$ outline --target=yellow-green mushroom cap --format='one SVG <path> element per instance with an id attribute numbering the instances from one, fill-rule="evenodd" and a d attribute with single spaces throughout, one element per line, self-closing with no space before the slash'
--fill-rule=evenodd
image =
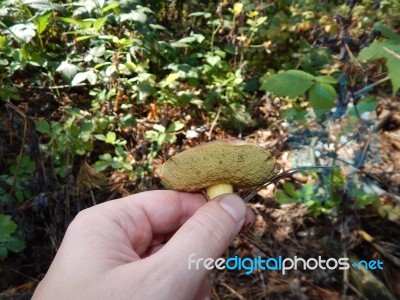
<path id="1" fill-rule="evenodd" d="M 158 169 L 158 174 L 165 183 L 175 190 L 190 192 L 195 192 L 219 184 L 229 184 L 236 188 L 248 188 L 257 186 L 265 182 L 274 175 L 275 160 L 269 152 L 258 145 L 241 140 L 229 139 L 224 139 L 211 142 L 186 150 L 171 157 Z"/>

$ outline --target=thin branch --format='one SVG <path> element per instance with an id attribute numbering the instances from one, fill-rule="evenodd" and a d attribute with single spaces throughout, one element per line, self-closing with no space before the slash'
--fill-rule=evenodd
<path id="1" fill-rule="evenodd" d="M 208 137 L 209 141 L 211 138 L 212 132 L 214 128 L 215 127 L 218 120 L 221 112 L 222 106 L 219 106 L 216 117 L 214 119 L 209 130 L 208 135 L 209 135 Z"/>
<path id="2" fill-rule="evenodd" d="M 317 169 L 332 169 L 338 167 L 336 166 L 312 166 L 310 167 L 301 167 L 288 170 L 282 172 L 276 175 L 267 181 L 266 183 L 262 184 L 251 191 L 244 199 L 245 202 L 247 202 L 256 195 L 256 194 L 259 190 L 263 189 L 272 184 L 277 182 L 282 179 L 286 178 L 303 171 Z"/>
<path id="3" fill-rule="evenodd" d="M 400 59 L 400 55 L 390 49 L 386 47 L 383 47 L 384 50 L 388 53 L 395 57 L 395 58 Z"/>
<path id="4" fill-rule="evenodd" d="M 354 98 L 358 98 L 358 97 L 362 96 L 362 94 L 369 92 L 374 87 L 380 84 L 389 80 L 390 80 L 390 76 L 385 77 L 373 83 L 368 85 L 354 93 Z"/>

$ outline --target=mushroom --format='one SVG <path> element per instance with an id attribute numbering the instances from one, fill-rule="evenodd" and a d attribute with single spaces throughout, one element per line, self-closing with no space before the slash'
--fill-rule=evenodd
<path id="1" fill-rule="evenodd" d="M 224 193 L 232 193 L 233 188 L 249 188 L 257 186 L 265 182 L 269 179 L 274 176 L 274 169 L 275 161 L 271 154 L 266 150 L 258 145 L 241 140 L 233 139 L 224 139 L 211 142 L 186 150 L 171 157 L 157 170 L 160 177 L 166 184 L 175 190 L 190 192 L 196 192 L 205 189 L 210 200 Z"/>

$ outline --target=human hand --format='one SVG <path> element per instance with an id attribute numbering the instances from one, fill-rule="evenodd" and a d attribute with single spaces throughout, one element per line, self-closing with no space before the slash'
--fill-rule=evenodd
<path id="1" fill-rule="evenodd" d="M 226 194 L 207 202 L 203 195 L 168 191 L 150 191 L 107 202 L 84 210 L 78 214 L 68 228 L 63 241 L 48 272 L 35 291 L 32 299 L 182 299 L 203 299 L 209 296 L 210 289 L 207 275 L 209 271 L 204 268 L 197 270 L 188 270 L 188 256 L 196 252 L 196 257 L 211 258 L 219 258 L 245 223 L 247 228 L 254 220 L 254 214 L 245 205 L 242 199 L 232 194 Z"/>

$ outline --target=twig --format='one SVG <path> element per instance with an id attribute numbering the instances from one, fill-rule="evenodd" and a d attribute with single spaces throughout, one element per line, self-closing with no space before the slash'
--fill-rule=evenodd
<path id="1" fill-rule="evenodd" d="M 395 58 L 400 59 L 400 55 L 390 49 L 386 47 L 383 47 L 384 50 L 388 53 L 395 57 Z"/>
<path id="2" fill-rule="evenodd" d="M 90 189 L 90 193 L 94 207 L 97 203 L 96 202 L 96 200 L 92 189 Z"/>
<path id="3" fill-rule="evenodd" d="M 347 51 L 349 56 L 362 71 L 364 71 L 364 68 L 363 70 L 362 66 L 354 56 L 347 44 L 348 43 L 343 44 L 345 45 L 346 51 Z"/>
<path id="4" fill-rule="evenodd" d="M 235 295 L 238 299 L 244 300 L 246 299 L 231 287 L 228 285 L 224 283 L 219 283 L 226 288 Z"/>
<path id="5" fill-rule="evenodd" d="M 358 297 L 360 297 L 361 300 L 368 300 L 368 298 L 367 298 L 353 285 L 352 285 L 349 281 L 348 286 L 352 291 L 356 293 Z"/>
<path id="6" fill-rule="evenodd" d="M 239 235 L 243 238 L 248 242 L 254 246 L 261 252 L 262 252 L 264 256 L 269 258 L 273 256 L 271 251 L 270 250 L 261 239 L 256 236 L 250 232 L 241 232 Z"/>
<path id="7" fill-rule="evenodd" d="M 36 86 L 30 85 L 29 88 L 42 90 L 46 90 L 51 89 L 49 90 L 55 89 L 59 89 L 72 88 L 79 87 L 88 86 L 92 87 L 97 85 L 99 84 L 93 84 L 95 85 L 84 83 L 79 83 L 81 84 L 71 85 L 67 85 L 49 86 L 43 86 L 45 87 L 40 86 Z M 13 85 L 19 88 L 21 88 L 24 86 L 18 85 Z"/>
<path id="8" fill-rule="evenodd" d="M 20 109 L 10 102 L 5 103 L 19 114 L 20 114 L 24 121 L 24 128 L 21 146 L 18 159 L 13 181 L 11 188 L 9 192 L 10 199 L 15 189 L 18 176 L 21 164 L 22 156 L 26 138 L 27 128 L 27 118 L 26 116 Z"/>
<path id="9" fill-rule="evenodd" d="M 270 179 L 265 183 L 262 184 L 251 191 L 244 199 L 245 202 L 247 202 L 252 198 L 253 198 L 258 191 L 265 188 L 270 185 L 282 179 L 286 178 L 303 171 L 317 169 L 329 169 L 336 168 L 336 166 L 313 166 L 311 167 L 302 167 L 296 168 L 289 170 L 284 171 L 276 175 Z"/>
<path id="10" fill-rule="evenodd" d="M 389 80 L 390 80 L 390 77 L 388 76 L 386 77 L 381 79 L 373 83 L 368 85 L 354 93 L 354 98 L 358 98 L 358 97 L 362 96 L 362 94 L 369 92 L 374 87 L 380 84 Z"/>
<path id="11" fill-rule="evenodd" d="M 363 230 L 359 230 L 358 233 L 362 238 L 373 246 L 376 250 L 382 254 L 382 256 L 389 260 L 395 265 L 399 268 L 400 268 L 400 259 L 395 256 L 391 254 L 382 247 L 375 242 L 373 237 Z"/>
<path id="12" fill-rule="evenodd" d="M 400 201 L 400 197 L 397 196 L 396 193 L 391 187 L 376 176 L 372 174 L 377 172 L 369 172 L 362 170 L 364 169 L 359 168 L 354 164 L 336 156 L 335 155 L 334 159 L 350 166 L 356 169 L 360 173 L 373 180 L 377 182 L 383 187 L 387 190 L 382 189 L 385 194 L 394 198 L 395 199 Z M 324 158 L 325 156 L 331 158 L 332 156 L 327 155 L 323 154 Z M 382 173 L 394 173 L 392 172 L 379 172 Z"/>
<path id="13" fill-rule="evenodd" d="M 218 111 L 217 109 L 217 114 L 212 123 L 208 133 L 209 136 L 208 137 L 209 141 L 211 139 L 211 135 L 214 128 L 215 127 L 218 120 L 221 112 L 222 106 L 219 106 Z"/>

